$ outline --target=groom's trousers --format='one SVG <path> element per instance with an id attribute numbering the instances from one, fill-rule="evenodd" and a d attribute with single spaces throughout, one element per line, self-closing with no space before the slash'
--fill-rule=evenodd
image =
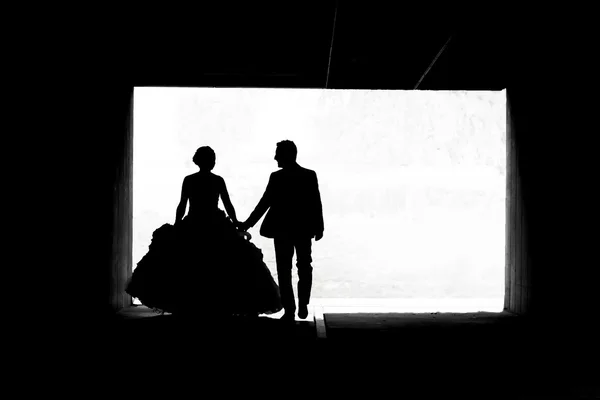
<path id="1" fill-rule="evenodd" d="M 278 280 L 282 304 L 286 312 L 295 312 L 296 308 L 292 282 L 292 258 L 296 250 L 296 263 L 298 274 L 298 285 L 297 290 L 299 305 L 308 305 L 310 299 L 312 283 L 312 259 L 311 254 L 312 238 L 308 237 L 300 238 L 294 238 L 276 237 L 274 240 Z"/>

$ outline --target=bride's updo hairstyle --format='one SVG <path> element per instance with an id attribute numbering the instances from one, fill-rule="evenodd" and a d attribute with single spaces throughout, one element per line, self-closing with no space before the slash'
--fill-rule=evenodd
<path id="1" fill-rule="evenodd" d="M 202 170 L 210 171 L 214 168 L 216 161 L 216 157 L 215 153 L 211 147 L 207 146 L 201 146 L 196 152 L 193 157 L 193 162 Z"/>

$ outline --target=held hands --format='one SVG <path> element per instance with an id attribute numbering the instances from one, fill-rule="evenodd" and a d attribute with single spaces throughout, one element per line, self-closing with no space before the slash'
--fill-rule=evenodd
<path id="1" fill-rule="evenodd" d="M 247 221 L 242 222 L 238 221 L 234 221 L 234 226 L 235 224 L 236 228 L 243 232 L 245 232 L 252 227 L 247 223 Z M 315 240 L 318 241 L 322 239 L 323 237 L 323 231 L 319 232 L 315 235 Z"/>
<path id="2" fill-rule="evenodd" d="M 239 230 L 243 231 L 247 231 L 250 227 L 249 225 L 246 221 L 244 222 L 239 222 L 239 220 L 236 224 L 236 226 Z"/>

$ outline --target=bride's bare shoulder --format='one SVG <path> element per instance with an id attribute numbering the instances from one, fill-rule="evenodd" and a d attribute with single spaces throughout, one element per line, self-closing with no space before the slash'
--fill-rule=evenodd
<path id="1" fill-rule="evenodd" d="M 220 175 L 215 174 L 211 172 L 211 177 L 216 181 L 220 181 L 218 182 L 224 181 L 224 177 L 223 179 Z"/>
<path id="2" fill-rule="evenodd" d="M 184 184 L 186 181 L 191 183 L 194 182 L 206 184 L 216 184 L 218 185 L 224 182 L 224 180 L 222 177 L 211 172 L 203 173 L 201 171 L 189 175 L 184 178 Z"/>

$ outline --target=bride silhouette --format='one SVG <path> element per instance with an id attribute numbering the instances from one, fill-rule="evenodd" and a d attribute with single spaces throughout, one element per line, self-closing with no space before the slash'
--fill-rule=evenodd
<path id="1" fill-rule="evenodd" d="M 143 304 L 158 311 L 176 314 L 204 313 L 224 317 L 239 315 L 244 316 L 253 316 L 276 313 L 282 309 L 279 289 L 263 260 L 263 254 L 250 240 L 250 233 L 238 230 L 238 221 L 223 178 L 211 172 L 217 159 L 214 152 L 209 146 L 202 146 L 196 152 L 192 160 L 201 170 L 197 173 L 187 176 L 183 181 L 181 199 L 177 208 L 175 225 L 165 224 L 154 231 L 148 253 L 138 262 L 125 291 Z M 220 196 L 229 217 L 217 206 Z M 184 218 L 188 200 L 189 204 L 188 215 Z"/>

